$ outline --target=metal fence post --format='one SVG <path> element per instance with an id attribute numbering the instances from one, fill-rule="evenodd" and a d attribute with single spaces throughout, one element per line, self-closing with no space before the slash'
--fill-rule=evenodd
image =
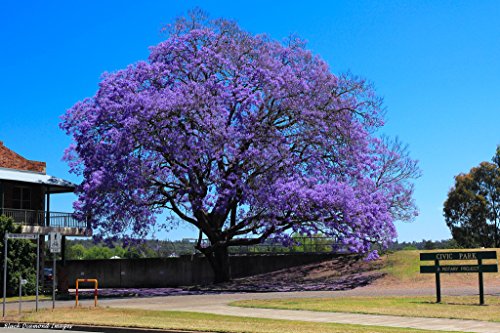
<path id="1" fill-rule="evenodd" d="M 22 276 L 19 276 L 19 314 L 23 313 L 22 312 Z"/>
<path id="2" fill-rule="evenodd" d="M 37 237 L 37 252 L 36 275 L 36 300 L 35 309 L 36 313 L 38 311 L 39 293 L 39 286 L 40 268 L 40 264 L 39 260 L 40 254 L 39 247 L 40 249 L 40 234 L 38 234 Z"/>
<path id="3" fill-rule="evenodd" d="M 56 253 L 53 253 L 53 283 L 52 300 L 52 309 L 56 308 L 55 307 L 56 288 Z"/>
<path id="4" fill-rule="evenodd" d="M 6 301 L 6 290 L 7 270 L 7 258 L 8 246 L 7 248 L 8 242 L 8 232 L 5 233 L 4 246 L 4 263 L 3 282 L 3 317 L 5 317 Z"/>

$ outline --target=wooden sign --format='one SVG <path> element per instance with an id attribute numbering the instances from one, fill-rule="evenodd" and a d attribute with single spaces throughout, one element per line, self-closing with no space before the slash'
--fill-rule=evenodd
<path id="1" fill-rule="evenodd" d="M 426 253 L 420 253 L 420 261 L 441 260 L 468 260 L 491 259 L 497 259 L 497 251 L 473 251 L 471 252 L 448 252 Z"/>
<path id="2" fill-rule="evenodd" d="M 479 284 L 480 304 L 484 305 L 484 294 L 483 273 L 494 273 L 498 272 L 498 264 L 483 264 L 482 260 L 487 259 L 497 259 L 497 251 L 458 251 L 456 252 L 446 252 L 424 253 L 420 253 L 420 261 L 434 261 L 434 266 L 425 265 L 420 267 L 420 273 L 431 273 L 436 275 L 436 289 L 437 303 L 441 302 L 440 277 L 440 273 L 477 273 L 479 277 Z M 477 264 L 456 265 L 441 265 L 440 260 L 452 261 L 457 260 L 462 260 L 464 261 L 473 260 L 477 261 Z"/>
<path id="3" fill-rule="evenodd" d="M 482 273 L 493 273 L 498 272 L 498 266 L 494 264 L 490 265 L 456 265 L 434 266 L 420 266 L 420 273 L 437 273 L 438 271 L 441 273 L 479 273 L 481 269 Z"/>

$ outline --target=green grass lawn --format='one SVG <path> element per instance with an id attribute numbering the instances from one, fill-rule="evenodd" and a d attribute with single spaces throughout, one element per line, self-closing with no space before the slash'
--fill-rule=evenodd
<path id="1" fill-rule="evenodd" d="M 447 318 L 480 320 L 500 322 L 500 297 L 486 297 L 487 306 L 478 306 L 478 297 L 463 297 L 449 296 L 443 298 L 442 304 L 435 304 L 435 297 L 364 297 L 330 298 L 289 299 L 257 300 L 249 300 L 233 302 L 229 305 L 244 307 L 319 311 L 328 312 L 342 312 L 391 315 L 417 317 Z"/>
<path id="2" fill-rule="evenodd" d="M 241 333 L 312 333 L 428 333 L 432 331 L 422 330 L 368 326 L 322 323 L 317 323 L 298 321 L 264 319 L 185 312 L 137 310 L 133 309 L 101 308 L 60 308 L 53 310 L 43 310 L 36 313 L 32 312 L 24 314 L 21 318 L 14 316 L 10 316 L 7 321 L 19 320 L 29 322 L 34 322 L 78 324 L 87 324 L 109 326 L 134 327 L 166 329 L 174 329 L 192 331 Z"/>
<path id="3" fill-rule="evenodd" d="M 32 296 L 22 296 L 22 301 L 34 301 L 36 300 L 36 296 L 34 295 L 30 295 Z M 17 302 L 19 301 L 19 297 L 17 296 L 13 297 L 8 297 L 6 298 L 6 302 Z M 53 299 L 49 296 L 43 295 L 39 295 L 39 299 L 40 301 L 44 300 L 48 300 Z M 1 298 L 0 301 L 1 303 L 3 300 L 3 298 Z"/>

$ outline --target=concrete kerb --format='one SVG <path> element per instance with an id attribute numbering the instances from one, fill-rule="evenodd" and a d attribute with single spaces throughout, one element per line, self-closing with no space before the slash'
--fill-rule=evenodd
<path id="1" fill-rule="evenodd" d="M 214 332 L 196 331 L 181 330 L 163 329 L 159 329 L 135 327 L 117 327 L 113 326 L 85 325 L 79 325 L 59 323 L 55 324 L 49 324 L 51 330 L 64 331 L 78 331 L 91 332 L 114 333 L 186 333 L 212 333 Z M 42 327 L 48 323 L 32 322 L 0 322 L 1 327 L 8 327 L 5 325 L 9 325 L 11 327 L 15 326 L 24 327 L 28 327 L 31 329 L 36 329 L 45 330 L 47 327 Z M 58 325 L 54 328 L 53 325 Z"/>
<path id="2" fill-rule="evenodd" d="M 93 332 L 114 333 L 132 333 L 136 332 L 141 333 L 212 333 L 214 332 L 194 331 L 181 330 L 163 329 L 152 329 L 148 328 L 128 327 L 121 327 L 99 326 L 76 325 L 72 326 L 72 330 L 79 331 Z"/>

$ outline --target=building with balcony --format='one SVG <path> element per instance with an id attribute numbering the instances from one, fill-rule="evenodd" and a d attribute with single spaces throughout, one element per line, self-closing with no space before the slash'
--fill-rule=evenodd
<path id="1" fill-rule="evenodd" d="M 23 233 L 38 233 L 44 235 L 54 232 L 58 232 L 65 236 L 86 236 L 91 235 L 91 229 L 85 221 L 77 221 L 70 212 L 55 212 L 51 210 L 52 195 L 63 193 L 72 193 L 75 189 L 75 184 L 63 179 L 52 176 L 46 174 L 46 163 L 42 162 L 29 160 L 9 149 L 0 140 L 0 214 L 13 218 L 16 223 L 20 225 Z"/>

